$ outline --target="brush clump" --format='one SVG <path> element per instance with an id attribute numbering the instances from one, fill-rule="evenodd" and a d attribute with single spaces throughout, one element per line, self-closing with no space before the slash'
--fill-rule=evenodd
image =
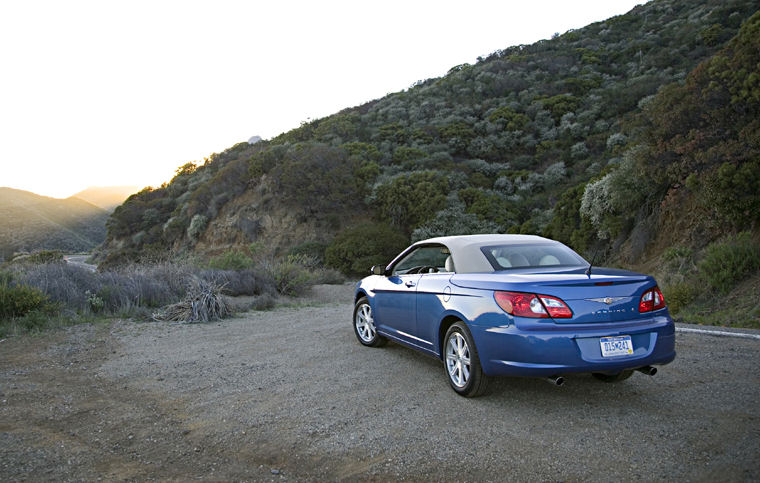
<path id="1" fill-rule="evenodd" d="M 180 302 L 170 305 L 153 315 L 153 319 L 164 321 L 205 322 L 219 320 L 229 316 L 233 313 L 231 305 L 226 297 L 220 293 L 224 287 L 194 277 L 190 282 L 185 298 Z"/>

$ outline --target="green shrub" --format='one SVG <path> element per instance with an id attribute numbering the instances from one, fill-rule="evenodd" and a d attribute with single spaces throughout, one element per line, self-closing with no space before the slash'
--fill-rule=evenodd
<path id="1" fill-rule="evenodd" d="M 190 225 L 187 230 L 188 237 L 192 240 L 197 240 L 207 227 L 208 223 L 208 219 L 205 215 L 195 214 L 191 220 Z"/>
<path id="2" fill-rule="evenodd" d="M 691 278 L 695 276 L 697 268 L 694 262 L 694 254 L 691 248 L 677 245 L 668 248 L 663 252 L 661 267 L 665 274 L 665 280 L 671 282 L 671 284 L 683 281 L 686 278 Z"/>
<path id="3" fill-rule="evenodd" d="M 28 313 L 43 308 L 48 299 L 43 292 L 36 288 L 21 284 L 15 284 L 10 275 L 5 274 L 0 277 L 0 319 L 9 319 L 23 316 Z"/>
<path id="4" fill-rule="evenodd" d="M 377 187 L 375 191 L 376 203 L 381 216 L 395 225 L 409 232 L 416 227 L 432 218 L 439 207 L 445 206 L 448 189 L 448 180 L 439 173 L 431 171 L 420 171 L 412 173 L 400 175 Z"/>
<path id="5" fill-rule="evenodd" d="M 664 261 L 670 261 L 675 260 L 681 258 L 690 258 L 692 255 L 692 250 L 687 247 L 676 245 L 677 246 L 672 246 L 666 249 L 663 254 Z"/>
<path id="6" fill-rule="evenodd" d="M 241 251 L 235 250 L 230 250 L 220 255 L 211 258 L 208 262 L 208 268 L 224 270 L 244 270 L 250 268 L 253 264 L 253 260 Z"/>
<path id="7" fill-rule="evenodd" d="M 90 310 L 94 313 L 98 313 L 102 311 L 105 307 L 105 303 L 104 299 L 100 297 L 97 293 L 93 293 L 88 290 L 85 294 L 87 298 L 87 302 Z M 108 289 L 106 292 L 110 292 Z"/>
<path id="8" fill-rule="evenodd" d="M 264 263 L 264 268 L 270 277 L 274 280 L 276 289 L 280 294 L 295 296 L 302 294 L 304 290 L 313 284 L 313 277 L 309 270 L 300 263 L 298 257 L 287 257 L 286 259 L 273 262 Z"/>
<path id="9" fill-rule="evenodd" d="M 50 315 L 43 310 L 35 309 L 23 315 L 15 320 L 17 326 L 24 332 L 38 332 L 51 325 Z"/>
<path id="10" fill-rule="evenodd" d="M 735 285 L 760 268 L 760 244 L 753 240 L 749 232 L 743 232 L 733 237 L 729 237 L 724 241 L 712 243 L 707 247 L 705 256 L 698 264 L 699 275 L 710 288 L 722 293 L 727 293 Z"/>
<path id="11" fill-rule="evenodd" d="M 307 257 L 316 261 L 316 264 L 321 265 L 324 261 L 327 244 L 323 242 L 315 241 L 307 241 L 293 247 L 289 252 L 289 256 L 300 256 Z"/>
<path id="12" fill-rule="evenodd" d="M 408 239 L 397 231 L 385 224 L 379 223 L 365 223 L 349 228 L 339 233 L 328 247 L 325 254 L 325 263 L 329 266 L 335 268 L 348 275 L 366 274 L 371 266 L 375 264 L 388 264 L 408 243 Z"/>
<path id="13" fill-rule="evenodd" d="M 498 224 L 488 220 L 482 220 L 476 214 L 464 212 L 464 206 L 460 204 L 461 205 L 449 207 L 436 213 L 435 217 L 423 225 L 415 229 L 412 233 L 412 240 L 415 241 L 441 236 L 454 235 L 462 235 L 488 233 L 498 233 L 501 228 Z"/>
<path id="14" fill-rule="evenodd" d="M 685 307 L 695 300 L 699 293 L 699 289 L 691 283 L 685 282 L 679 282 L 663 288 L 663 294 L 671 314 L 675 315 Z"/>
<path id="15" fill-rule="evenodd" d="M 715 209 L 722 220 L 734 227 L 741 227 L 752 221 L 756 222 L 760 221 L 760 195 L 757 188 L 760 183 L 760 158 L 740 163 L 724 163 L 716 169 L 702 177 L 705 186 L 704 195 L 704 202 Z"/>

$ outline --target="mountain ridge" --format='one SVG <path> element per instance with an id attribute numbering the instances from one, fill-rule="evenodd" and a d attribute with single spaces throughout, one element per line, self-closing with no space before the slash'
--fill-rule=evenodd
<path id="1" fill-rule="evenodd" d="M 121 185 L 117 186 L 91 186 L 68 197 L 81 199 L 108 211 L 112 211 L 115 207 L 121 205 L 130 195 L 139 192 L 141 187 L 133 185 Z"/>
<path id="2" fill-rule="evenodd" d="M 0 258 L 10 258 L 15 252 L 32 251 L 43 249 L 55 249 L 78 252 L 90 250 L 105 240 L 105 223 L 108 217 L 108 212 L 84 200 L 74 198 L 58 199 L 12 188 L 0 187 L 0 225 L 3 229 L 0 233 Z"/>

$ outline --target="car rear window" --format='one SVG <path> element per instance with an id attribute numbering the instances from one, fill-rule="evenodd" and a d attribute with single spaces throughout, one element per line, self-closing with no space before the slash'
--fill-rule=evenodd
<path id="1" fill-rule="evenodd" d="M 513 269 L 573 266 L 585 266 L 589 264 L 582 257 L 569 248 L 559 243 L 539 243 L 537 244 L 511 244 L 487 246 L 481 247 L 481 250 L 496 271 Z"/>

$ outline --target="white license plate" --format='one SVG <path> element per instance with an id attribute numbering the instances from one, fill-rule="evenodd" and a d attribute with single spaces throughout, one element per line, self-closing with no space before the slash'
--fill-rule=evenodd
<path id="1" fill-rule="evenodd" d="M 631 336 L 625 335 L 627 336 L 606 337 L 600 338 L 600 343 L 602 355 L 604 357 L 612 357 L 633 354 L 633 350 Z"/>

